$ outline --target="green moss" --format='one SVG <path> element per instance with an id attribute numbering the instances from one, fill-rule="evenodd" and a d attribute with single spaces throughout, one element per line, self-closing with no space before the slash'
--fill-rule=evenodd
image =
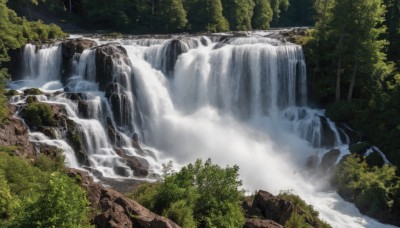
<path id="1" fill-rule="evenodd" d="M 28 95 L 42 95 L 43 93 L 40 89 L 36 88 L 29 88 L 31 89 L 27 89 L 23 91 L 25 96 Z"/>
<path id="2" fill-rule="evenodd" d="M 302 227 L 321 227 L 327 228 L 331 226 L 325 222 L 319 219 L 319 213 L 314 210 L 313 206 L 309 205 L 303 200 L 298 196 L 286 191 L 280 193 L 278 197 L 288 201 L 292 202 L 295 208 L 294 212 L 291 215 L 290 219 L 286 222 L 285 227 L 293 228 Z"/>
<path id="3" fill-rule="evenodd" d="M 22 118 L 23 118 L 28 125 L 29 126 L 33 128 L 37 128 L 40 126 L 56 126 L 56 123 L 55 116 L 49 104 L 41 103 L 31 103 L 24 107 L 24 108 L 21 113 Z"/>
<path id="4" fill-rule="evenodd" d="M 12 96 L 20 95 L 19 92 L 18 92 L 15 90 L 9 90 L 4 94 L 9 97 Z"/>
<path id="5" fill-rule="evenodd" d="M 26 103 L 27 103 L 30 104 L 28 103 L 33 103 L 38 101 L 37 97 L 33 96 L 28 96 L 26 99 Z"/>

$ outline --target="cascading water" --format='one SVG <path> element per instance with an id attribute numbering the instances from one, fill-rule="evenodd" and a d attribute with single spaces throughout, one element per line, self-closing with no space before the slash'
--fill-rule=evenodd
<path id="1" fill-rule="evenodd" d="M 322 156 L 330 147 L 345 148 L 346 139 L 333 123 L 323 116 L 323 111 L 307 108 L 307 89 L 304 57 L 300 46 L 284 43 L 274 39 L 254 36 L 237 38 L 215 37 L 186 37 L 168 40 L 154 39 L 120 40 L 126 51 L 129 61 L 120 56 L 113 59 L 112 75 L 106 89 L 102 89 L 96 74 L 96 49 L 83 51 L 72 58 L 72 74 L 61 87 L 61 47 L 57 46 L 36 50 L 34 45 L 25 46 L 25 79 L 38 81 L 43 84 L 33 84 L 31 80 L 23 83 L 12 82 L 9 87 L 18 89 L 40 86 L 47 92 L 56 85 L 68 92 L 58 92 L 38 99 L 44 102 L 64 106 L 69 119 L 74 122 L 90 164 L 79 163 L 71 154 L 71 146 L 65 145 L 68 165 L 75 167 L 91 166 L 90 170 L 96 170 L 106 177 L 119 178 L 132 178 L 136 176 L 116 148 L 120 148 L 127 155 L 140 157 L 149 163 L 151 171 L 157 173 L 162 162 L 171 159 L 182 165 L 200 158 L 209 158 L 221 165 L 239 165 L 245 190 L 264 189 L 276 194 L 281 190 L 292 190 L 316 208 L 324 220 L 336 227 L 380 227 L 385 226 L 360 214 L 353 204 L 344 202 L 335 192 L 326 192 L 325 183 L 316 177 L 305 177 L 303 167 L 309 155 Z M 32 141 L 45 143 L 53 145 L 67 136 L 60 135 L 56 141 L 50 140 L 39 133 L 32 133 Z M 133 147 L 131 138 L 136 136 L 140 138 L 145 149 L 140 151 Z M 324 140 L 327 131 L 331 132 L 332 140 Z M 13 103 L 25 102 L 14 96 Z M 348 152 L 343 148 L 341 156 Z M 63 147 L 62 143 L 57 143 L 57 147 Z M 43 66 L 49 63 L 47 71 Z M 126 172 L 116 172 L 122 169 Z"/>

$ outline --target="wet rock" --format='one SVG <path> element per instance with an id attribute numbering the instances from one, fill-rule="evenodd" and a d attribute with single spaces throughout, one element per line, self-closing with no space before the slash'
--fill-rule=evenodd
<path id="1" fill-rule="evenodd" d="M 141 150 L 140 144 L 139 137 L 137 133 L 134 133 L 132 137 L 132 146 L 136 149 Z"/>
<path id="2" fill-rule="evenodd" d="M 16 111 L 16 107 L 10 104 L 8 107 L 9 112 L 7 116 L 0 124 L 0 146 L 10 146 L 17 147 L 15 152 L 22 156 L 32 156 L 35 154 L 35 150 L 34 145 L 30 142 L 28 132 L 29 132 L 22 120 L 13 117 Z"/>
<path id="3" fill-rule="evenodd" d="M 319 161 L 319 157 L 316 155 L 312 155 L 308 157 L 306 163 L 306 165 L 305 165 L 307 169 L 313 169 L 317 168 Z"/>
<path id="4" fill-rule="evenodd" d="M 148 174 L 149 167 L 149 163 L 145 159 L 140 157 L 127 155 L 121 150 L 116 150 L 117 154 L 122 158 L 125 160 L 127 166 L 133 170 L 135 176 L 142 177 L 146 177 Z"/>
<path id="5" fill-rule="evenodd" d="M 129 177 L 129 171 L 127 167 L 118 166 L 116 166 L 114 167 L 113 168 L 114 171 L 117 175 L 125 177 Z"/>
<path id="6" fill-rule="evenodd" d="M 328 124 L 328 121 L 326 117 L 322 116 L 321 115 L 320 120 L 321 120 L 322 134 L 321 146 L 330 147 L 331 147 L 335 146 L 336 140 L 335 134 Z"/>
<path id="7" fill-rule="evenodd" d="M 97 46 L 96 42 L 92 40 L 84 39 L 74 39 L 70 40 L 66 40 L 62 42 L 62 55 L 63 59 L 67 60 L 71 59 L 74 55 L 76 53 L 81 53 L 86 49 L 88 49 Z"/>
<path id="8" fill-rule="evenodd" d="M 385 162 L 381 155 L 381 154 L 377 153 L 379 152 L 374 151 L 368 155 L 365 159 L 367 163 L 370 167 L 375 167 L 373 166 L 382 167 L 385 163 Z"/>
<path id="9" fill-rule="evenodd" d="M 122 46 L 114 44 L 107 44 L 107 45 L 96 47 L 96 80 L 99 84 L 99 90 L 106 91 L 107 84 L 113 81 L 113 70 L 114 64 L 121 65 L 123 62 L 129 66 L 130 62 L 126 50 Z"/>
<path id="10" fill-rule="evenodd" d="M 57 137 L 55 130 L 51 127 L 47 127 L 41 126 L 38 128 L 38 131 L 42 132 L 45 135 L 51 139 L 56 139 Z"/>
<path id="11" fill-rule="evenodd" d="M 330 168 L 336 163 L 341 152 L 337 149 L 333 149 L 328 152 L 324 154 L 321 160 L 320 168 L 323 170 L 326 170 Z"/>
<path id="12" fill-rule="evenodd" d="M 83 100 L 80 100 L 78 103 L 78 110 L 81 117 L 84 118 L 88 119 L 91 118 L 90 113 L 90 106 L 88 102 Z"/>
<path id="13" fill-rule="evenodd" d="M 349 151 L 354 154 L 357 154 L 362 156 L 363 155 L 371 148 L 371 145 L 369 143 L 365 142 L 363 142 L 356 144 L 352 145 L 349 147 Z"/>
<path id="14" fill-rule="evenodd" d="M 294 210 L 294 205 L 290 201 L 284 200 L 274 196 L 268 192 L 260 190 L 256 195 L 254 199 L 252 207 L 260 209 L 261 212 L 264 217 L 264 218 L 272 220 L 277 222 L 282 225 L 284 225 L 291 215 Z"/>
<path id="15" fill-rule="evenodd" d="M 36 88 L 29 88 L 31 89 L 27 89 L 23 91 L 23 92 L 25 96 L 30 95 L 40 95 L 44 94 L 40 89 Z"/>
<path id="16" fill-rule="evenodd" d="M 36 96 L 28 96 L 25 101 L 25 102 L 29 104 L 30 103 L 38 102 L 38 100 Z"/>
<path id="17" fill-rule="evenodd" d="M 75 178 L 80 185 L 87 190 L 89 199 L 93 208 L 97 208 L 98 214 L 94 217 L 93 222 L 96 227 L 116 227 L 141 227 L 148 228 L 152 227 L 163 228 L 178 228 L 179 226 L 167 218 L 154 214 L 135 201 L 128 198 L 116 191 L 111 189 L 107 189 L 98 184 L 93 182 L 92 178 L 88 176 L 86 172 L 71 169 L 67 172 L 70 177 Z"/>
<path id="18" fill-rule="evenodd" d="M 245 219 L 245 223 L 243 227 L 244 228 L 283 228 L 283 226 L 271 220 L 267 220 L 254 218 L 247 218 Z"/>

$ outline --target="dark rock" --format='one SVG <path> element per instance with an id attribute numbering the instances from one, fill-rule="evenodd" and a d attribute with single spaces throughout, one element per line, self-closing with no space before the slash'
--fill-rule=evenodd
<path id="1" fill-rule="evenodd" d="M 196 42 L 190 38 L 186 37 L 181 37 L 174 39 L 169 42 L 166 47 L 165 56 L 166 54 L 166 60 L 165 69 L 163 69 L 164 73 L 167 73 L 167 76 L 171 76 L 170 72 L 173 71 L 176 62 L 179 56 L 180 55 L 189 51 L 190 47 L 191 48 L 197 47 L 197 42 Z"/>
<path id="2" fill-rule="evenodd" d="M 333 149 L 323 155 L 321 162 L 320 167 L 322 170 L 326 170 L 330 168 L 336 163 L 341 152 L 337 149 Z"/>
<path id="3" fill-rule="evenodd" d="M 112 82 L 113 78 L 113 68 L 114 64 L 120 65 L 123 62 L 129 65 L 130 63 L 126 50 L 122 46 L 113 44 L 107 44 L 107 45 L 96 47 L 96 80 L 99 84 L 100 90 L 105 91 L 108 83 Z"/>
<path id="4" fill-rule="evenodd" d="M 245 219 L 245 223 L 243 227 L 244 228 L 283 228 L 283 226 L 271 220 L 267 220 L 254 218 L 247 218 Z"/>
<path id="5" fill-rule="evenodd" d="M 92 205 L 92 207 L 97 208 L 98 213 L 93 220 L 94 225 L 97 227 L 119 227 L 141 227 L 148 228 L 152 227 L 161 228 L 178 228 L 179 226 L 167 218 L 157 215 L 151 212 L 138 203 L 126 197 L 120 193 L 114 190 L 105 188 L 98 184 L 93 182 L 92 178 L 82 171 L 71 169 L 67 172 L 70 177 L 75 178 L 80 185 L 87 190 L 89 199 Z"/>
<path id="6" fill-rule="evenodd" d="M 122 151 L 120 150 L 116 150 L 116 153 L 125 160 L 126 163 L 128 167 L 132 169 L 134 171 L 134 175 L 137 176 L 141 177 L 145 177 L 148 175 L 149 163 L 144 159 L 140 157 L 127 155 Z"/>
<path id="7" fill-rule="evenodd" d="M 83 100 L 79 100 L 78 103 L 78 109 L 79 113 L 82 118 L 87 118 L 85 119 L 91 118 L 90 113 L 90 109 L 89 104 L 88 102 Z"/>
<path id="8" fill-rule="evenodd" d="M 75 53 L 81 53 L 86 49 L 88 49 L 97 46 L 96 42 L 92 40 L 84 39 L 75 39 L 71 40 L 67 40 L 62 42 L 62 55 L 63 59 L 69 60 L 70 59 L 74 56 Z"/>
<path id="9" fill-rule="evenodd" d="M 51 139 L 56 139 L 56 135 L 55 131 L 52 127 L 48 127 L 40 126 L 38 129 L 38 131 L 42 132 L 45 135 Z"/>
<path id="10" fill-rule="evenodd" d="M 317 168 L 319 161 L 319 157 L 316 155 L 312 155 L 308 157 L 306 163 L 306 165 L 305 165 L 307 169 L 313 169 Z"/>
<path id="11" fill-rule="evenodd" d="M 27 97 L 25 102 L 29 104 L 30 103 L 38 102 L 38 100 L 36 96 L 29 96 Z"/>
<path id="12" fill-rule="evenodd" d="M 252 197 L 247 197 L 243 200 L 242 204 L 242 208 L 245 213 L 245 217 L 248 218 L 259 218 L 263 216 L 259 208 L 253 208 L 252 203 L 253 205 L 253 201 Z"/>
<path id="13" fill-rule="evenodd" d="M 116 174 L 120 176 L 128 177 L 129 175 L 129 171 L 127 167 L 118 166 L 114 166 L 113 169 Z"/>
<path id="14" fill-rule="evenodd" d="M 23 92 L 25 96 L 30 95 L 42 95 L 43 93 L 40 89 L 36 88 L 29 88 L 31 89 L 27 89 L 23 91 Z"/>
<path id="15" fill-rule="evenodd" d="M 117 83 L 108 83 L 106 89 L 105 93 L 105 97 L 109 98 L 114 94 L 118 94 L 119 90 L 119 84 Z"/>
<path id="16" fill-rule="evenodd" d="M 30 142 L 28 133 L 30 133 L 22 120 L 13 117 L 16 112 L 16 107 L 12 105 L 8 105 L 9 112 L 5 119 L 0 123 L 0 146 L 17 146 L 16 153 L 21 156 L 26 157 L 33 156 L 35 153 L 35 149 L 34 145 Z"/>
<path id="17" fill-rule="evenodd" d="M 328 121 L 326 117 L 322 116 L 321 115 L 320 120 L 321 120 L 322 134 L 321 146 L 330 147 L 334 147 L 336 142 L 336 139 L 335 134 L 328 124 Z"/>
<path id="18" fill-rule="evenodd" d="M 368 155 L 365 159 L 367 163 L 370 167 L 372 167 L 376 166 L 380 168 L 385 164 L 385 162 L 383 158 L 380 153 L 374 151 Z"/>
<path id="19" fill-rule="evenodd" d="M 294 204 L 289 201 L 284 200 L 274 196 L 268 192 L 260 190 L 256 195 L 254 199 L 252 207 L 260 209 L 261 212 L 264 217 L 264 218 L 272 220 L 277 222 L 282 225 L 285 225 L 286 221 L 289 220 L 289 219 L 291 215 L 294 210 Z"/>
<path id="20" fill-rule="evenodd" d="M 365 142 L 363 142 L 356 144 L 352 145 L 349 147 L 349 151 L 354 154 L 357 154 L 362 156 L 363 155 L 367 152 L 367 150 L 371 148 L 371 145 L 370 144 Z"/>

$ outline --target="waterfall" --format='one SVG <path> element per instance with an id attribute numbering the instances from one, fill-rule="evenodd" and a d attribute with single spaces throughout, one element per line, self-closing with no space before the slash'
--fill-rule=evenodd
<path id="1" fill-rule="evenodd" d="M 65 149 L 68 166 L 85 168 L 94 174 L 109 178 L 127 179 L 138 178 L 137 173 L 129 164 L 125 156 L 133 156 L 145 160 L 149 166 L 149 178 L 160 173 L 162 163 L 172 159 L 177 167 L 196 160 L 211 158 L 213 162 L 222 165 L 238 165 L 245 190 L 265 189 L 275 194 L 282 190 L 291 190 L 318 209 L 322 218 L 335 227 L 380 227 L 385 226 L 360 214 L 354 205 L 343 201 L 336 193 L 327 191 L 324 180 L 304 176 L 303 166 L 310 155 L 322 156 L 328 149 L 339 148 L 342 156 L 348 153 L 345 141 L 334 123 L 325 117 L 323 110 L 312 109 L 307 106 L 307 79 L 305 62 L 301 46 L 255 35 L 251 37 L 177 37 L 169 39 L 146 39 L 116 40 L 126 51 L 126 55 L 113 56 L 110 77 L 103 88 L 104 78 L 99 78 L 96 57 L 100 47 L 75 54 L 71 60 L 71 75 L 61 84 L 62 55 L 60 45 L 39 48 L 29 44 L 24 48 L 24 82 L 11 82 L 9 87 L 21 90 L 31 87 L 41 87 L 48 95 L 37 96 L 40 101 L 62 107 L 81 142 L 88 161 L 82 162 L 77 157 L 77 152 L 68 143 L 68 135 L 64 131 L 57 135 L 57 139 L 51 140 L 38 132 L 31 133 L 32 141 Z M 141 140 L 142 150 L 135 148 L 131 140 L 136 137 Z M 23 104 L 24 100 L 18 96 L 11 99 L 16 104 Z"/>

